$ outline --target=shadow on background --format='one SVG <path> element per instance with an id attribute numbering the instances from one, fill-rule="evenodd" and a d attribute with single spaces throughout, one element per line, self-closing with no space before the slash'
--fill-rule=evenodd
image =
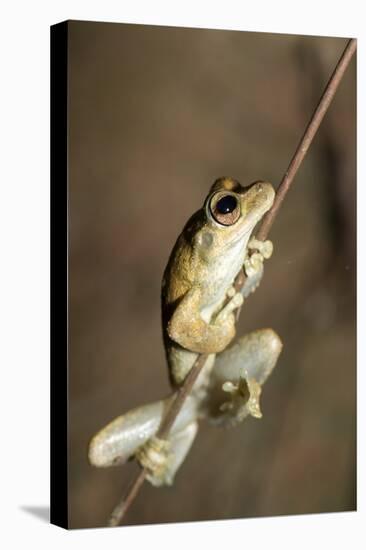
<path id="1" fill-rule="evenodd" d="M 21 506 L 20 509 L 25 512 L 43 521 L 49 523 L 50 519 L 50 510 L 49 506 Z"/>

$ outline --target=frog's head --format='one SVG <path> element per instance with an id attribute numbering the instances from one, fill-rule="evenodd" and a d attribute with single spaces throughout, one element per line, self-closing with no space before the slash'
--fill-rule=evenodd
<path id="1" fill-rule="evenodd" d="M 227 244 L 228 246 L 239 241 L 249 238 L 252 231 L 256 225 L 267 211 L 271 208 L 275 197 L 275 192 L 271 184 L 267 182 L 258 181 L 244 188 L 239 182 L 231 178 L 224 177 L 215 181 L 205 202 L 204 207 L 207 223 L 211 230 L 220 235 L 220 240 L 223 245 Z"/>

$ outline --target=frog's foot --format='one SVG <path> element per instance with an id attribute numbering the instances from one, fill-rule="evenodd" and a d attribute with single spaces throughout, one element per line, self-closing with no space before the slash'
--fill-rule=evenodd
<path id="1" fill-rule="evenodd" d="M 211 373 L 209 390 L 202 408 L 204 415 L 214 424 L 224 426 L 232 426 L 237 424 L 249 415 L 260 418 L 261 414 L 260 405 L 261 388 L 274 368 L 282 349 L 282 343 L 277 334 L 272 329 L 260 329 L 240 338 L 235 343 L 216 356 L 214 367 Z"/>
<path id="2" fill-rule="evenodd" d="M 272 254 L 273 250 L 273 244 L 270 240 L 263 241 L 253 238 L 249 241 L 247 254 L 243 265 L 245 273 L 247 277 L 241 291 L 244 297 L 245 298 L 253 292 L 255 291 L 259 284 L 263 275 L 263 266 L 264 260 L 269 258 Z"/>
<path id="3" fill-rule="evenodd" d="M 240 423 L 246 416 L 250 415 L 256 418 L 261 418 L 262 414 L 259 401 L 261 393 L 261 385 L 253 378 L 249 378 L 248 372 L 246 370 L 243 377 L 241 375 L 237 383 L 226 381 L 221 388 L 226 392 L 230 394 L 230 400 L 224 403 L 219 407 L 222 412 L 227 412 L 235 418 Z"/>
<path id="4" fill-rule="evenodd" d="M 273 245 L 270 240 L 262 241 L 252 237 L 248 244 L 248 251 L 251 251 L 247 256 L 244 261 L 244 267 L 246 274 L 248 278 L 252 278 L 259 281 L 262 275 L 264 259 L 270 258 L 273 252 Z"/>
<path id="5" fill-rule="evenodd" d="M 135 456 L 142 467 L 146 469 L 147 473 L 146 477 L 153 485 L 158 486 L 168 483 L 167 474 L 169 472 L 172 459 L 171 446 L 171 442 L 154 436 L 143 445 L 137 452 Z"/>
<path id="6" fill-rule="evenodd" d="M 234 286 L 233 285 L 229 287 L 226 293 L 227 298 L 233 298 L 235 295 L 237 291 L 236 290 Z"/>
<path id="7" fill-rule="evenodd" d="M 141 466 L 147 469 L 147 473 L 146 478 L 155 486 L 172 485 L 176 472 L 184 460 L 192 444 L 198 429 L 198 423 L 195 421 L 186 426 L 184 429 L 171 435 L 166 441 L 155 436 L 142 446 L 135 455 Z"/>
<path id="8" fill-rule="evenodd" d="M 273 250 L 273 244 L 271 240 L 264 240 L 266 241 L 259 240 L 254 237 L 249 240 L 248 245 L 248 249 L 250 250 L 254 250 L 258 251 L 264 259 L 268 259 L 272 256 Z"/>

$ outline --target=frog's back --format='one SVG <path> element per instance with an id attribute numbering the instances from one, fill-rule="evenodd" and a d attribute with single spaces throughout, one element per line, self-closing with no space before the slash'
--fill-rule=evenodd
<path id="1" fill-rule="evenodd" d="M 193 243 L 193 237 L 197 232 L 202 222 L 201 211 L 198 211 L 189 219 L 173 248 L 163 275 L 161 297 L 162 306 L 163 330 L 165 330 L 167 324 L 176 306 L 188 291 L 194 285 L 195 265 L 197 261 Z"/>
<path id="2" fill-rule="evenodd" d="M 171 383 L 176 386 L 176 378 L 174 374 L 177 364 L 188 362 L 187 366 L 193 364 L 197 354 L 185 349 L 180 346 L 170 338 L 167 332 L 167 326 L 177 306 L 186 294 L 194 284 L 194 279 L 195 271 L 194 265 L 196 261 L 194 248 L 192 239 L 201 223 L 201 211 L 197 211 L 189 220 L 177 240 L 169 258 L 163 277 L 161 295 L 162 321 L 163 336 Z"/>

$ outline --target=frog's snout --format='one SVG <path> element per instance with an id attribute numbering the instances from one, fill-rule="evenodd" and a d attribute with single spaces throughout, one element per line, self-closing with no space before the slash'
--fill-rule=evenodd
<path id="1" fill-rule="evenodd" d="M 271 183 L 263 181 L 257 181 L 252 184 L 251 188 L 254 188 L 255 193 L 257 193 L 261 195 L 261 197 L 265 199 L 272 204 L 274 200 L 275 196 L 275 192 L 273 187 Z"/>
<path id="2" fill-rule="evenodd" d="M 269 182 L 261 181 L 256 181 L 246 188 L 245 192 L 242 198 L 242 204 L 244 204 L 247 212 L 259 219 L 270 209 L 273 204 L 275 196 L 275 191 L 273 187 Z"/>

